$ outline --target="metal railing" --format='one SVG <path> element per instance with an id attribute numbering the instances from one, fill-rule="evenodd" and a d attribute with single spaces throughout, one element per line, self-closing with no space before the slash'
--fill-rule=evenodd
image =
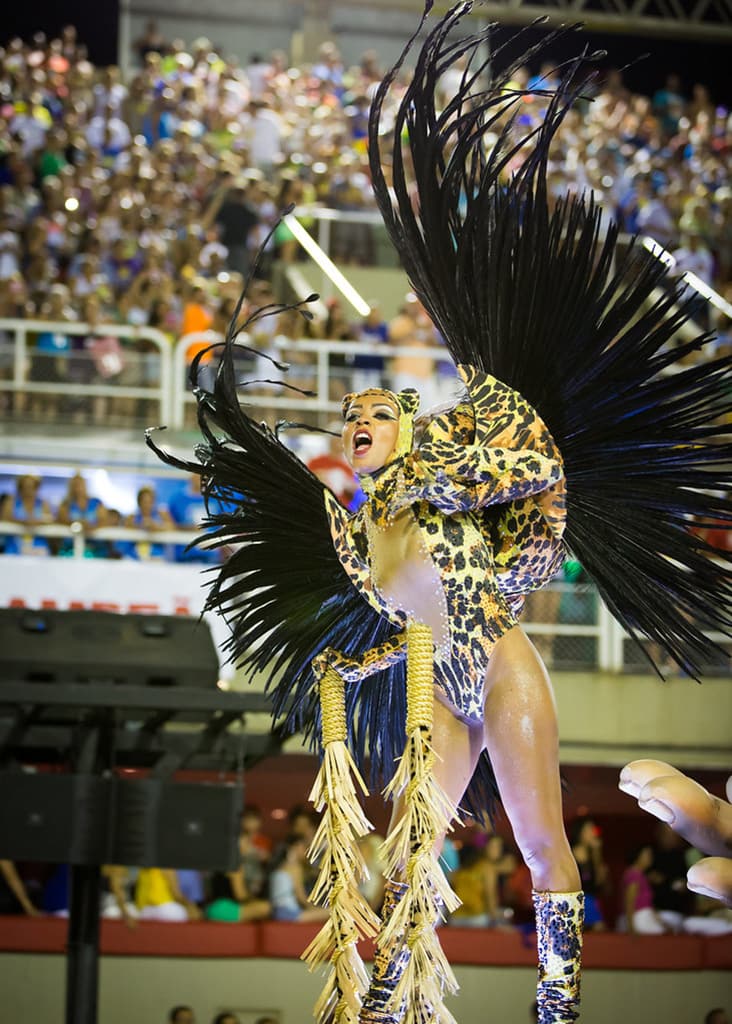
<path id="1" fill-rule="evenodd" d="M 347 364 L 333 365 L 333 357 L 349 360 L 362 355 L 376 356 L 387 364 L 383 377 L 389 381 L 388 361 L 402 357 L 415 359 L 430 358 L 436 363 L 453 364 L 447 350 L 439 347 L 403 346 L 309 339 L 276 338 L 266 346 L 266 351 L 289 365 L 284 382 L 313 392 L 312 396 L 302 396 L 283 388 L 277 393 L 277 385 L 257 382 L 255 377 L 257 358 L 256 352 L 240 352 L 241 381 L 250 379 L 254 382 L 241 393 L 249 401 L 256 401 L 271 408 L 316 413 L 339 414 L 341 406 L 340 397 L 331 397 L 332 384 L 339 383 L 341 394 L 349 390 L 354 367 Z M 191 345 L 203 342 L 210 344 L 223 341 L 223 336 L 212 331 L 184 335 L 174 347 L 170 426 L 177 428 L 184 426 L 186 406 L 195 404 L 195 397 L 190 388 L 186 370 L 188 363 L 186 352 Z M 266 366 L 262 371 L 266 377 L 277 373 L 274 367 Z M 243 333 L 238 339 L 246 345 L 251 342 Z M 419 381 L 416 377 L 413 384 L 419 389 Z"/>
<path id="2" fill-rule="evenodd" d="M 146 399 L 158 404 L 161 423 L 169 420 L 172 389 L 171 341 L 163 332 L 151 327 L 103 323 L 91 326 L 87 323 L 14 318 L 0 318 L 0 391 L 20 395 L 52 395 L 94 398 Z M 40 350 L 29 344 L 29 336 L 47 334 L 71 337 L 113 338 L 125 342 L 147 342 L 156 347 L 157 353 L 142 353 L 121 344 L 117 357 L 119 371 L 109 375 L 114 378 L 114 383 L 105 383 L 104 367 L 98 364 L 105 356 L 96 357 L 91 351 L 68 349 L 53 351 Z M 157 356 L 156 365 L 150 365 L 150 356 Z M 73 371 L 70 379 L 67 371 Z"/>
<path id="3" fill-rule="evenodd" d="M 91 549 L 90 545 L 102 542 L 184 547 L 201 536 L 199 531 L 184 529 L 176 529 L 153 531 L 128 527 L 109 527 L 89 528 L 87 524 L 80 522 L 73 522 L 69 525 L 54 523 L 44 523 L 28 524 L 2 521 L 0 525 L 0 539 L 7 537 L 19 537 L 24 541 L 32 541 L 38 538 L 46 540 L 63 542 L 68 551 L 69 556 L 75 558 L 84 558 Z M 42 553 L 29 547 L 26 553 L 37 555 Z"/>

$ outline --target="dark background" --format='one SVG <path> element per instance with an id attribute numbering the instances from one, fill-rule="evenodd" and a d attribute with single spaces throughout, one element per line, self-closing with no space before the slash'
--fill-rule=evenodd
<path id="1" fill-rule="evenodd" d="M 583 35 L 591 49 L 606 49 L 609 55 L 602 65 L 606 67 L 630 65 L 624 72 L 625 81 L 633 91 L 650 95 L 660 87 L 669 71 L 676 71 L 681 75 L 687 95 L 696 81 L 709 86 L 714 102 L 726 106 L 732 106 L 732 76 L 728 73 L 732 49 L 729 44 L 702 43 L 679 38 L 671 39 L 588 32 Z M 28 40 L 35 31 L 42 30 L 51 35 L 57 34 L 62 26 L 69 23 L 76 25 L 81 40 L 87 44 L 92 62 L 103 65 L 117 62 L 119 2 L 115 0 L 66 0 L 62 3 L 36 0 L 30 3 L 5 4 L 0 29 L 0 41 L 4 41 L 17 34 Z M 552 47 L 553 56 L 568 56 L 578 50 L 578 37 L 574 35 Z M 540 30 L 534 29 L 525 35 L 526 42 L 539 37 Z M 638 60 L 645 54 L 650 54 L 645 60 Z"/>
<path id="2" fill-rule="evenodd" d="M 36 31 L 43 31 L 50 37 L 57 36 L 64 25 L 73 24 L 77 27 L 79 40 L 88 46 L 90 60 L 97 65 L 117 64 L 119 5 L 118 0 L 58 0 L 54 3 L 47 0 L 16 0 L 4 4 L 0 28 L 0 42 L 4 43 L 16 35 L 28 41 Z"/>

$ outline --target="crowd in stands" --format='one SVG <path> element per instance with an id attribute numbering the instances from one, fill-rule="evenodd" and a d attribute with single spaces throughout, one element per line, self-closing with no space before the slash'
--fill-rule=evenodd
<path id="1" fill-rule="evenodd" d="M 150 384 L 157 371 L 154 346 L 146 340 L 127 347 L 103 330 L 110 323 L 157 327 L 173 340 L 191 332 L 224 329 L 251 261 L 285 206 L 317 203 L 348 212 L 372 208 L 366 149 L 367 112 L 382 71 L 377 54 L 369 51 L 355 67 L 344 67 L 335 44 L 326 41 L 312 66 L 290 67 L 282 51 L 241 64 L 204 38 L 187 47 L 180 40 L 164 41 L 152 25 L 137 47 L 142 64 L 124 80 L 117 67 L 94 67 L 71 25 L 58 38 L 10 39 L 0 51 L 0 317 L 32 317 L 56 323 L 75 320 L 91 325 L 86 336 L 66 335 L 57 328 L 34 335 L 29 378 L 38 382 Z M 690 270 L 725 292 L 732 282 L 732 189 L 730 183 L 732 116 L 698 83 L 688 96 L 673 73 L 652 97 L 631 94 L 618 71 L 599 77 L 593 102 L 582 101 L 567 117 L 556 138 L 549 173 L 551 195 L 592 188 L 599 203 L 617 218 L 623 231 L 649 233 L 675 253 L 678 271 Z M 406 321 L 385 325 L 378 311 L 354 325 L 337 302 L 310 330 L 323 337 L 374 341 L 435 340 L 431 327 L 405 308 Z M 342 261 L 371 262 L 373 239 L 367 224 L 334 223 L 331 254 Z M 286 224 L 278 225 L 259 271 L 263 281 L 251 302 L 259 307 L 272 299 L 267 284 L 273 260 L 294 261 L 299 249 Z M 70 397 L 65 410 L 36 395 L 30 413 L 52 418 L 64 410 L 83 422 L 120 411 L 99 398 L 91 408 Z M 277 337 L 294 341 L 306 331 L 304 321 L 285 317 L 263 322 L 255 344 L 266 351 Z M 416 375 L 427 390 L 434 379 L 435 362 L 388 365 L 393 384 Z M 518 69 L 515 88 L 551 88 L 556 72 L 546 67 Z M 528 93 L 519 123 L 528 132 L 542 119 L 546 101 Z M 380 378 L 386 369 L 379 357 L 363 357 L 349 368 L 362 379 Z M 13 369 L 8 338 L 0 336 L 0 379 Z M 441 87 L 448 96 L 458 69 L 446 74 Z M 405 85 L 394 88 L 394 103 Z"/>
<path id="2" fill-rule="evenodd" d="M 191 477 L 176 490 L 166 505 L 158 502 L 154 485 L 145 482 L 137 491 L 135 512 L 125 515 L 107 505 L 97 496 L 90 494 L 84 476 L 77 472 L 69 478 L 65 495 L 55 509 L 42 494 L 42 478 L 32 474 L 22 474 L 15 479 L 15 492 L 0 493 L 0 554 L 11 555 L 70 556 L 73 552 L 73 540 L 44 535 L 43 527 L 52 524 L 64 526 L 80 525 L 85 535 L 85 556 L 98 558 L 206 562 L 217 561 L 219 554 L 198 549 L 186 551 L 186 544 L 155 543 L 155 533 L 196 530 L 206 515 L 206 503 L 201 491 L 199 477 Z M 123 534 L 115 539 L 103 539 L 94 535 L 105 528 L 123 529 Z M 149 535 L 144 539 L 124 539 L 124 529 L 144 531 Z M 28 533 L 3 531 L 3 523 L 28 528 Z"/>
<path id="3" fill-rule="evenodd" d="M 229 924 L 262 920 L 316 922 L 326 919 L 327 911 L 308 901 L 318 870 L 306 857 L 318 823 L 317 814 L 301 804 L 292 808 L 287 817 L 287 835 L 276 844 L 267 833 L 259 808 L 249 804 L 242 813 L 239 841 L 240 864 L 235 871 L 209 873 L 153 868 L 104 867 L 103 916 L 124 921 L 131 929 L 146 921 L 182 922 L 202 919 Z M 644 843 L 628 851 L 626 867 L 611 871 L 604 854 L 601 830 L 590 816 L 580 817 L 570 823 L 572 849 L 580 869 L 587 907 L 585 929 L 599 931 L 612 928 L 635 935 L 696 934 L 712 936 L 732 934 L 732 912 L 713 901 L 688 892 L 685 873 L 700 855 L 663 824 Z M 447 923 L 457 927 L 532 930 L 534 921 L 530 874 L 507 840 L 474 824 L 444 842 L 441 863 L 462 903 Z M 61 914 L 68 912 L 68 867 L 60 865 L 42 877 L 24 881 L 14 864 L 0 860 L 0 913 Z M 361 889 L 369 904 L 378 911 L 383 895 L 383 865 L 379 853 L 381 836 L 371 835 L 362 840 L 362 852 L 371 876 Z"/>

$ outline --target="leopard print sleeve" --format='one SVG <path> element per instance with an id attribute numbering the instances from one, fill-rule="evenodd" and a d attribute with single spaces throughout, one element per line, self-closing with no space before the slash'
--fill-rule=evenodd
<path id="1" fill-rule="evenodd" d="M 562 462 L 529 449 L 514 450 L 501 447 L 462 446 L 449 441 L 441 440 L 424 445 L 405 459 L 398 479 L 397 494 L 392 505 L 393 512 L 419 501 L 426 501 L 446 514 L 471 511 L 493 504 L 500 504 L 523 499 L 538 494 L 558 483 L 563 477 Z"/>

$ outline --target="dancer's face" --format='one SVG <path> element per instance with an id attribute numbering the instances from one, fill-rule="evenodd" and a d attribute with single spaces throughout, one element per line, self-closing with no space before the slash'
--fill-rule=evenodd
<path id="1" fill-rule="evenodd" d="M 358 475 L 366 475 L 378 471 L 390 460 L 397 442 L 399 430 L 399 410 L 393 399 L 384 392 L 370 391 L 355 396 L 348 407 L 345 417 L 342 435 L 345 458 Z"/>

